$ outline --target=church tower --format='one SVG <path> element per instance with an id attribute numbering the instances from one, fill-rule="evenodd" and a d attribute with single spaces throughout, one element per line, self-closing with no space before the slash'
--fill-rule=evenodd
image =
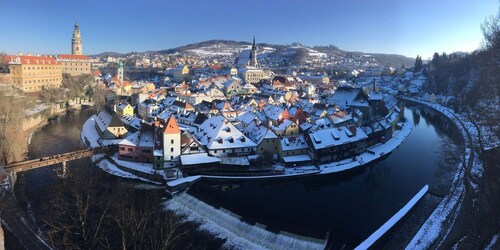
<path id="1" fill-rule="evenodd" d="M 119 66 L 117 70 L 117 77 L 120 81 L 122 84 L 124 80 L 124 72 L 123 63 L 120 59 L 119 64 Z"/>
<path id="2" fill-rule="evenodd" d="M 72 54 L 75 55 L 82 55 L 83 53 L 82 45 L 81 36 L 78 23 L 76 21 L 75 23 L 72 40 Z"/>
<path id="3" fill-rule="evenodd" d="M 250 66 L 257 67 L 258 67 L 257 58 L 257 49 L 255 41 L 255 35 L 253 38 L 253 43 L 251 52 L 250 61 Z"/>

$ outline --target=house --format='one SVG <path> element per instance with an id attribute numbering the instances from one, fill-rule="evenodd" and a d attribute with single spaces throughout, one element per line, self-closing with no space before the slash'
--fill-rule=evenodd
<path id="1" fill-rule="evenodd" d="M 146 124 L 142 124 L 141 129 L 136 132 L 131 134 L 124 139 L 118 143 L 119 147 L 118 154 L 118 159 L 124 160 L 149 163 L 153 161 L 154 139 L 154 128 L 150 125 Z"/>
<path id="2" fill-rule="evenodd" d="M 265 158 L 265 160 L 269 160 L 270 158 L 275 159 L 277 158 L 279 142 L 280 141 L 277 135 L 273 131 L 257 120 L 253 119 L 246 127 L 245 130 L 245 134 L 257 144 L 257 154 Z"/>
<path id="3" fill-rule="evenodd" d="M 241 84 L 239 79 L 237 79 L 233 78 L 223 84 L 223 91 L 226 96 L 226 97 L 230 98 L 230 97 L 238 94 L 242 92 L 243 88 L 243 87 Z"/>
<path id="4" fill-rule="evenodd" d="M 295 122 L 299 125 L 303 123 L 307 122 L 308 117 L 307 115 L 301 108 L 297 107 L 292 107 L 289 109 L 289 113 L 291 116 L 291 120 Z"/>
<path id="5" fill-rule="evenodd" d="M 247 94 L 253 94 L 257 92 L 258 92 L 258 88 L 253 85 L 254 84 L 246 83 L 243 87 L 243 91 Z"/>
<path id="6" fill-rule="evenodd" d="M 285 166 L 294 166 L 308 164 L 312 164 L 312 159 L 309 153 L 309 146 L 303 135 L 298 135 L 300 136 L 282 138 L 280 141 L 279 154 L 280 158 L 285 164 Z"/>
<path id="7" fill-rule="evenodd" d="M 311 131 L 306 136 L 311 146 L 310 156 L 319 164 L 346 159 L 365 152 L 366 148 L 366 141 L 368 137 L 362 129 L 354 125 L 347 127 L 345 126 L 337 128 L 328 128 Z"/>
<path id="8" fill-rule="evenodd" d="M 115 110 L 118 117 L 121 117 L 126 115 L 129 116 L 134 116 L 134 109 L 130 104 L 122 102 L 122 103 L 117 104 Z"/>
<path id="9" fill-rule="evenodd" d="M 113 113 L 108 112 L 107 110 L 103 110 L 96 115 L 95 119 L 95 127 L 101 139 L 117 139 L 121 138 L 126 135 L 128 131 L 123 124 L 120 119 Z"/>
<path id="10" fill-rule="evenodd" d="M 271 126 L 271 128 L 274 132 L 277 135 L 281 137 L 292 136 L 296 136 L 300 134 L 300 127 L 294 122 L 290 120 L 283 120 L 279 125 L 275 126 Z"/>
<path id="11" fill-rule="evenodd" d="M 263 110 L 268 120 L 269 120 L 272 125 L 276 126 L 286 119 L 291 119 L 291 116 L 289 112 L 285 109 L 279 106 L 268 104 L 264 106 Z"/>
<path id="12" fill-rule="evenodd" d="M 181 136 L 181 154 L 180 158 L 181 160 L 182 168 L 197 168 L 206 166 L 210 166 L 221 162 L 219 158 L 208 155 L 205 148 L 195 137 L 195 136 L 188 131 L 184 131 Z"/>
<path id="13" fill-rule="evenodd" d="M 220 115 L 216 115 L 206 120 L 200 127 L 196 135 L 198 140 L 206 147 L 209 154 L 213 156 L 244 156 L 254 154 L 256 153 L 256 148 L 257 144 L 246 136 L 224 117 Z"/>
<path id="14" fill-rule="evenodd" d="M 185 77 L 188 76 L 189 72 L 189 68 L 186 66 L 177 66 L 173 71 L 173 77 L 175 82 L 180 82 L 184 81 Z"/>

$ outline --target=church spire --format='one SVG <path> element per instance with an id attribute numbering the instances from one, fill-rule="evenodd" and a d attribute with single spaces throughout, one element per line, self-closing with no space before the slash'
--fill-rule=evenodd
<path id="1" fill-rule="evenodd" d="M 252 48 L 251 53 L 250 67 L 251 66 L 256 67 L 258 66 L 257 57 L 257 49 L 255 41 L 255 36 L 254 34 Z"/>

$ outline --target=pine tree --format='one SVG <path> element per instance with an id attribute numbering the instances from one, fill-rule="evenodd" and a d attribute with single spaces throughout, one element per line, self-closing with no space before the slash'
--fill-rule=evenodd
<path id="1" fill-rule="evenodd" d="M 419 71 L 421 70 L 423 65 L 422 60 L 422 59 L 418 54 L 415 61 L 415 67 L 414 65 L 415 71 Z"/>

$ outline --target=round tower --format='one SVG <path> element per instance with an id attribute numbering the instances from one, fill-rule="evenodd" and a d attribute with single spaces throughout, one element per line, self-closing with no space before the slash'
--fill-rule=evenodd
<path id="1" fill-rule="evenodd" d="M 81 36 L 78 23 L 76 21 L 74 28 L 72 40 L 72 54 L 75 55 L 81 55 L 83 54 L 83 50 L 82 45 Z"/>

